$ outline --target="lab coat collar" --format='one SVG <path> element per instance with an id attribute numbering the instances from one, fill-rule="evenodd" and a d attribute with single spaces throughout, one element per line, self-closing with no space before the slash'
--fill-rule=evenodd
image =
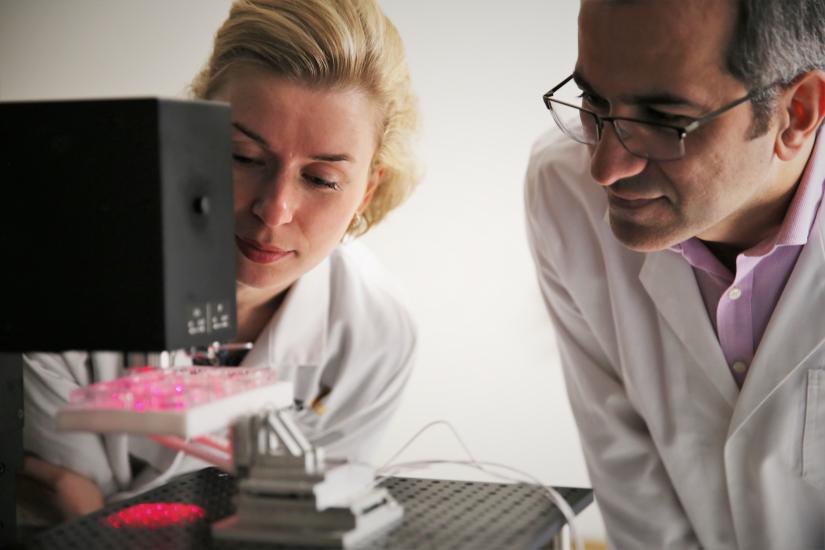
<path id="1" fill-rule="evenodd" d="M 678 255 L 668 250 L 664 250 L 647 254 L 639 276 L 641 282 L 660 313 L 687 352 L 701 367 L 729 406 L 733 408 L 736 403 L 739 390 L 726 365 L 725 359 L 709 318 L 691 266 Z"/>
<path id="2" fill-rule="evenodd" d="M 330 260 L 326 259 L 293 284 L 278 311 L 259 336 L 252 349 L 243 362 L 243 366 L 266 366 L 277 370 L 288 379 L 296 367 L 320 366 L 325 355 L 327 333 L 328 333 L 330 301 Z"/>
<path id="3" fill-rule="evenodd" d="M 765 331 L 743 386 L 730 426 L 729 437 L 735 433 L 753 412 L 812 355 L 825 343 L 825 276 L 825 228 L 823 208 L 821 204 L 809 238 L 799 257 Z"/>

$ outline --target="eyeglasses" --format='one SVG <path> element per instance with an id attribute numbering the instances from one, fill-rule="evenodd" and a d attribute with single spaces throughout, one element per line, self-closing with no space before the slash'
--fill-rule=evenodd
<path id="1" fill-rule="evenodd" d="M 542 96 L 543 101 L 559 127 L 565 135 L 580 143 L 594 145 L 600 141 L 604 132 L 605 123 L 611 124 L 618 139 L 625 149 L 632 154 L 645 159 L 659 161 L 677 160 L 685 155 L 685 138 L 693 131 L 737 106 L 753 99 L 763 88 L 751 90 L 748 94 L 683 126 L 618 116 L 602 116 L 587 108 L 589 104 L 586 97 L 579 96 L 572 100 L 560 100 L 553 96 L 575 76 L 571 75 Z"/>

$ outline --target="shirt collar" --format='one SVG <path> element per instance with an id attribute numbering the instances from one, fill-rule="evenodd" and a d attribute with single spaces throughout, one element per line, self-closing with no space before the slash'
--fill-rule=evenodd
<path id="1" fill-rule="evenodd" d="M 823 196 L 823 182 L 825 182 L 825 138 L 820 131 L 797 190 L 792 200 L 782 225 L 777 235 L 776 246 L 789 245 L 806 245 L 818 208 Z"/>
<path id="2" fill-rule="evenodd" d="M 798 186 L 795 192 L 779 230 L 773 239 L 758 244 L 746 252 L 754 256 L 764 256 L 780 246 L 802 246 L 807 243 L 820 204 L 823 197 L 823 183 L 825 183 L 825 138 L 820 131 Z M 714 264 L 705 255 L 711 253 L 696 236 L 670 247 L 670 250 L 680 254 L 695 266 L 708 266 Z"/>

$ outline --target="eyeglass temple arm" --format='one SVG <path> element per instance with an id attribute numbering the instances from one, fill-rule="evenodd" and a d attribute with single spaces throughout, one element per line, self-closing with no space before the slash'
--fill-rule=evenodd
<path id="1" fill-rule="evenodd" d="M 574 74 L 572 74 L 569 76 L 546 93 L 545 93 L 543 97 L 546 98 L 552 97 L 554 93 L 566 84 L 572 79 L 574 78 Z"/>
<path id="2" fill-rule="evenodd" d="M 693 121 L 682 129 L 681 130 L 681 135 L 683 138 L 689 133 L 693 131 L 700 126 L 720 116 L 726 112 L 743 103 L 752 100 L 756 93 L 756 89 L 745 96 L 735 101 L 705 115 Z"/>

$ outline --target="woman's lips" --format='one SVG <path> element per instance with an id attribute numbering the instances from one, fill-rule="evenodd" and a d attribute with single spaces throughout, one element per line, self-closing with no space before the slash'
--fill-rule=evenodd
<path id="1" fill-rule="evenodd" d="M 253 262 L 261 264 L 271 264 L 291 254 L 293 251 L 287 251 L 274 247 L 265 245 L 236 236 L 236 244 L 238 248 L 244 256 Z"/>

